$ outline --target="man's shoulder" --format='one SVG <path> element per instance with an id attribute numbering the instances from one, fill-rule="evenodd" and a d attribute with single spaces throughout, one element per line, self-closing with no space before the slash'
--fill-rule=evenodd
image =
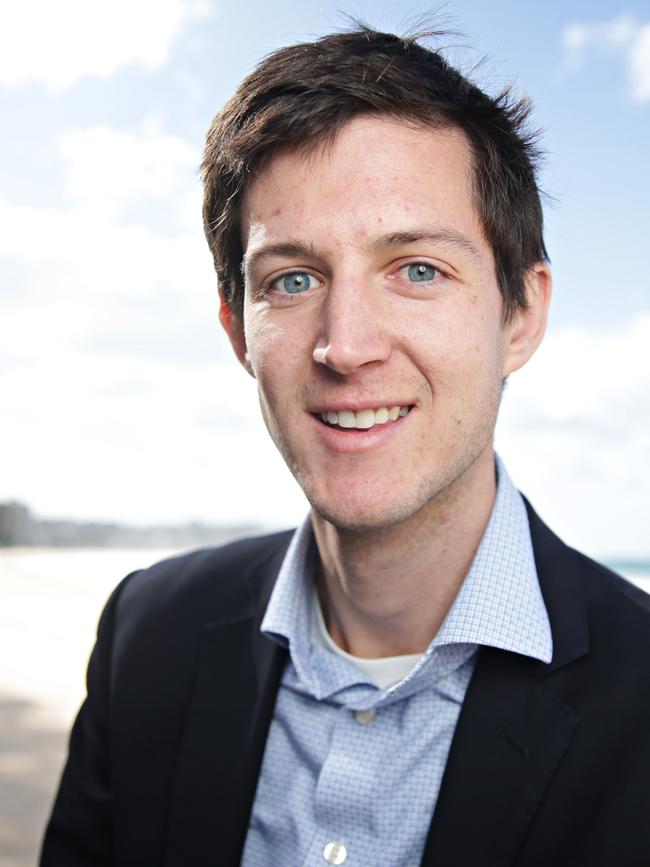
<path id="1" fill-rule="evenodd" d="M 140 587 L 154 586 L 159 590 L 167 586 L 182 586 L 187 590 L 192 590 L 193 586 L 207 581 L 211 583 L 217 581 L 221 583 L 236 579 L 243 571 L 250 572 L 262 567 L 279 552 L 284 554 L 294 531 L 289 530 L 275 533 L 241 538 L 216 547 L 205 547 L 178 554 L 159 561 L 147 568 L 133 573 L 133 585 Z"/>
<path id="2" fill-rule="evenodd" d="M 203 548 L 164 559 L 147 568 L 132 572 L 117 587 L 108 604 L 121 626 L 146 623 L 177 624 L 187 620 L 208 622 L 212 620 L 238 619 L 254 613 L 269 595 L 292 535 L 293 530 L 240 539 L 218 547 Z"/>
<path id="3" fill-rule="evenodd" d="M 629 649 L 634 645 L 646 647 L 650 654 L 650 595 L 624 577 L 578 551 L 574 551 L 580 570 L 580 577 L 588 607 L 591 627 L 590 634 L 591 641 L 610 641 L 622 650 Z"/>
<path id="4" fill-rule="evenodd" d="M 591 592 L 614 598 L 625 608 L 639 609 L 641 616 L 650 616 L 650 595 L 631 581 L 600 562 L 594 560 L 577 550 L 571 549 L 576 556 L 581 566 L 583 574 L 583 579 Z"/>
<path id="5" fill-rule="evenodd" d="M 530 505 L 526 503 L 529 513 L 530 529 L 541 588 L 551 620 L 564 637 L 573 642 L 577 632 L 583 631 L 591 651 L 598 658 L 600 650 L 613 664 L 619 656 L 633 655 L 636 651 L 645 667 L 645 659 L 650 659 L 650 596 L 627 579 L 560 540 L 540 519 Z"/>

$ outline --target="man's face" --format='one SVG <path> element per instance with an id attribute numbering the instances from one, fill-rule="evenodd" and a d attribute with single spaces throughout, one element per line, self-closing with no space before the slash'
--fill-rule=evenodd
<path id="1" fill-rule="evenodd" d="M 227 326 L 236 349 L 257 380 L 262 411 L 270 434 L 315 510 L 340 528 L 389 527 L 439 503 L 478 463 L 491 461 L 491 444 L 504 376 L 522 363 L 512 350 L 514 326 L 502 325 L 502 306 L 491 249 L 486 241 L 471 196 L 471 155 L 464 134 L 454 129 L 416 129 L 392 118 L 363 116 L 345 124 L 332 145 L 307 154 L 278 154 L 251 182 L 244 201 L 242 220 L 246 288 L 243 333 L 234 319 Z"/>

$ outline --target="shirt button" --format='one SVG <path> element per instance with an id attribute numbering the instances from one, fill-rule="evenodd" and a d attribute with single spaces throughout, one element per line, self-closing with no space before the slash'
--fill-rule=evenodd
<path id="1" fill-rule="evenodd" d="M 377 712 L 375 708 L 373 708 L 366 710 L 361 710 L 355 711 L 354 715 L 357 722 L 363 725 L 367 725 L 374 721 L 375 717 L 376 719 Z"/>
<path id="2" fill-rule="evenodd" d="M 330 864 L 337 865 L 343 864 L 347 857 L 347 849 L 342 843 L 336 842 L 330 842 L 325 847 L 323 851 L 323 857 L 326 862 Z"/>

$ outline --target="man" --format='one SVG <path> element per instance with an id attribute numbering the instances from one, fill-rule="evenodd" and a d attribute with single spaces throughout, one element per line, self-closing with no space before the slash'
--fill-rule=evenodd
<path id="1" fill-rule="evenodd" d="M 73 730 L 68 761 L 45 840 L 41 864 L 51 865 L 373 865 L 641 865 L 650 859 L 649 823 L 650 617 L 646 596 L 558 541 L 517 493 L 493 451 L 493 433 L 504 380 L 531 357 L 543 337 L 551 289 L 526 106 L 505 95 L 492 99 L 418 43 L 364 29 L 277 51 L 260 65 L 216 118 L 208 135 L 204 164 L 206 232 L 220 278 L 221 318 L 239 360 L 256 379 L 267 428 L 312 505 L 310 519 L 297 531 L 190 554 L 133 574 L 118 587 L 105 609 L 89 669 L 88 696 Z"/>

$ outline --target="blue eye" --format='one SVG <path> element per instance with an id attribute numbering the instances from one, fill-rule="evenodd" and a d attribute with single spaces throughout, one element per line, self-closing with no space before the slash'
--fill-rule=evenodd
<path id="1" fill-rule="evenodd" d="M 425 263 L 415 263 L 407 266 L 408 279 L 413 282 L 428 282 L 434 279 L 439 272 L 435 267 Z"/>
<path id="2" fill-rule="evenodd" d="M 313 287 L 316 279 L 306 272 L 298 271 L 286 274 L 276 280 L 275 284 L 285 292 L 291 294 L 297 294 L 302 293 Z"/>

